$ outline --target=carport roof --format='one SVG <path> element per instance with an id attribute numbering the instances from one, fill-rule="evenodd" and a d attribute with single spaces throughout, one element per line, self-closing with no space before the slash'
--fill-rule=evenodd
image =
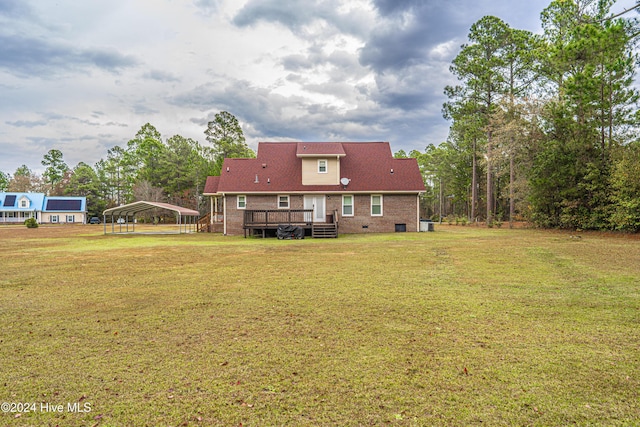
<path id="1" fill-rule="evenodd" d="M 108 209 L 103 212 L 103 216 L 131 216 L 144 211 L 156 208 L 170 210 L 182 216 L 198 216 L 201 214 L 197 211 L 166 203 L 143 201 L 138 201 L 136 202 Z"/>

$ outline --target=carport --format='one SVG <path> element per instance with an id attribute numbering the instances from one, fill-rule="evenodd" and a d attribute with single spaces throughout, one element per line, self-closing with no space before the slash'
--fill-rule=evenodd
<path id="1" fill-rule="evenodd" d="M 177 234 L 197 232 L 197 221 L 200 215 L 198 211 L 166 203 L 143 201 L 136 202 L 108 209 L 103 212 L 104 234 L 107 234 L 108 227 L 110 224 L 112 234 L 128 233 L 132 233 L 136 232 L 136 216 L 142 212 L 154 209 L 158 209 L 173 212 L 176 217 L 176 227 L 172 229 L 163 228 L 162 230 L 145 229 L 144 233 L 153 234 Z"/>

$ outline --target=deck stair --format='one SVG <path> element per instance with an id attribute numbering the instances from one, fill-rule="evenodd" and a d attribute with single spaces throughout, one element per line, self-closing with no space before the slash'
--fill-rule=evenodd
<path id="1" fill-rule="evenodd" d="M 211 215 L 212 214 L 208 213 L 198 219 L 197 226 L 197 232 L 222 233 L 223 231 L 223 224 L 221 220 L 222 215 L 218 214 L 216 217 L 216 221 L 212 222 L 211 219 Z"/>
<path id="2" fill-rule="evenodd" d="M 207 215 L 202 216 L 198 219 L 197 226 L 198 233 L 199 232 L 211 232 L 210 229 L 210 221 L 211 217 L 210 213 L 205 214 Z"/>
<path id="3" fill-rule="evenodd" d="M 337 223 L 314 223 L 312 226 L 312 238 L 337 238 L 338 234 Z"/>

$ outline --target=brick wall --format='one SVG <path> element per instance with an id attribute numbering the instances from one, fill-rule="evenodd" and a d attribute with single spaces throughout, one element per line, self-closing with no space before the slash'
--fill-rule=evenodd
<path id="1" fill-rule="evenodd" d="M 244 214 L 244 210 L 237 209 L 237 196 L 225 196 L 224 202 L 225 204 L 225 211 L 226 231 L 227 235 L 242 235 L 244 232 L 243 227 L 242 229 Z"/>
<path id="2" fill-rule="evenodd" d="M 383 197 L 383 216 L 371 216 L 371 195 L 354 195 L 354 217 L 342 216 L 342 196 L 331 196 L 331 209 L 337 209 L 339 214 L 339 233 L 348 233 L 395 232 L 396 224 L 405 224 L 408 232 L 417 231 L 419 224 L 417 218 L 417 206 L 418 200 L 416 195 L 393 195 L 385 194 Z"/>
<path id="3" fill-rule="evenodd" d="M 242 227 L 244 218 L 244 210 L 237 209 L 237 196 L 226 196 L 226 201 L 227 235 L 243 235 L 244 231 Z M 276 210 L 278 205 L 278 195 L 246 195 L 246 210 Z M 303 209 L 304 203 L 304 199 L 302 195 L 290 195 L 289 198 L 290 209 Z"/>
<path id="4" fill-rule="evenodd" d="M 396 232 L 396 224 L 405 224 L 407 232 L 418 231 L 419 223 L 417 217 L 417 208 L 418 198 L 414 195 L 397 195 L 383 194 L 383 216 L 371 216 L 371 195 L 354 195 L 354 217 L 342 217 L 342 196 L 338 194 L 325 196 L 327 214 L 332 214 L 334 210 L 338 212 L 339 228 L 340 233 Z M 227 235 L 241 235 L 245 232 L 242 227 L 244 210 L 238 210 L 236 196 L 226 196 Z M 247 210 L 277 209 L 277 195 L 247 195 Z M 290 195 L 290 209 L 304 209 L 304 199 L 302 195 Z"/>

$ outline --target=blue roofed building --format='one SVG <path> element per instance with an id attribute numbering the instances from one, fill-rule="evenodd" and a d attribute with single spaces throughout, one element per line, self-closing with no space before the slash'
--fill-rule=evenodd
<path id="1" fill-rule="evenodd" d="M 0 224 L 20 224 L 29 218 L 35 218 L 39 224 L 74 223 L 85 224 L 87 218 L 86 197 L 50 196 L 40 193 L 0 192 Z"/>

